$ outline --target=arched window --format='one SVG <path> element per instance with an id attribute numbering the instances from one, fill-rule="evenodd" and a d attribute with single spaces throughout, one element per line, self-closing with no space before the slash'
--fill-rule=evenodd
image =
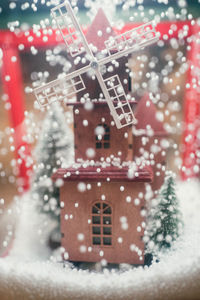
<path id="1" fill-rule="evenodd" d="M 112 245 L 112 208 L 107 203 L 103 202 L 96 202 L 92 207 L 92 244 L 95 245 L 99 245 L 108 246 Z"/>
<path id="2" fill-rule="evenodd" d="M 110 127 L 108 125 L 104 124 L 100 124 L 96 127 L 98 128 L 99 127 L 103 129 L 104 133 L 102 135 L 100 134 L 101 135 L 96 134 L 95 136 L 96 140 L 96 149 L 100 149 L 102 148 L 106 149 L 110 148 Z"/>

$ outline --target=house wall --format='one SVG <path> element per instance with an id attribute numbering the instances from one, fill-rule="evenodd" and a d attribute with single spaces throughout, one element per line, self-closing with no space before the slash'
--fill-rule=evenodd
<path id="1" fill-rule="evenodd" d="M 102 182 L 100 187 L 97 181 L 93 182 L 85 181 L 85 191 L 80 192 L 78 189 L 79 185 L 78 181 L 70 182 L 66 181 L 60 192 L 61 202 L 61 206 L 65 205 L 61 210 L 61 232 L 64 233 L 62 239 L 62 245 L 69 256 L 69 260 L 74 261 L 80 261 L 95 262 L 105 259 L 110 263 L 121 263 L 142 264 L 144 261 L 144 244 L 142 240 L 144 221 L 141 211 L 144 213 L 144 198 L 141 193 L 144 192 L 145 183 L 123 182 Z M 109 203 L 113 211 L 112 218 L 112 246 L 106 246 L 92 245 L 92 204 L 96 202 Z M 119 190 L 122 185 L 124 187 L 124 191 Z M 131 199 L 126 197 L 131 196 Z"/>
<path id="2" fill-rule="evenodd" d="M 86 110 L 83 105 L 74 106 L 74 124 L 75 128 L 74 132 L 75 138 L 75 159 L 80 158 L 84 160 L 93 159 L 100 162 L 101 156 L 105 158 L 113 155 L 116 157 L 120 157 L 122 161 L 131 160 L 133 156 L 132 151 L 133 136 L 130 127 L 126 127 L 119 130 L 116 127 L 111 116 L 107 103 L 103 104 L 98 104 L 98 102 L 93 110 Z M 99 124 L 107 124 L 110 128 L 109 134 L 110 140 L 108 141 L 104 140 L 104 135 L 102 136 L 102 140 L 96 140 L 95 130 Z M 97 148 L 97 143 L 102 143 L 101 148 Z M 109 148 L 105 148 L 104 145 L 109 142 Z"/>

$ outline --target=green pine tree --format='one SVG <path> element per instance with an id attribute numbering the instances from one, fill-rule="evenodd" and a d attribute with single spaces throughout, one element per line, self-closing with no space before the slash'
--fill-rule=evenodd
<path id="1" fill-rule="evenodd" d="M 181 212 L 180 213 L 178 200 L 176 196 L 175 189 L 175 185 L 173 177 L 169 175 L 165 180 L 160 192 L 158 200 L 158 204 L 150 209 L 149 223 L 147 226 L 147 237 L 148 235 L 147 252 L 149 253 L 156 254 L 160 252 L 158 251 L 164 250 L 170 247 L 174 241 L 178 238 L 182 230 Z"/>
<path id="2" fill-rule="evenodd" d="M 65 164 L 72 159 L 72 135 L 71 131 L 67 125 L 61 106 L 57 103 L 54 103 L 51 108 L 47 113 L 42 125 L 41 133 L 39 137 L 38 142 L 36 149 L 36 157 L 37 163 L 31 191 L 34 199 L 36 199 L 39 207 L 40 212 L 47 214 L 59 223 L 60 221 L 60 212 L 59 193 L 59 189 L 56 182 L 51 179 L 52 175 L 61 165 Z"/>

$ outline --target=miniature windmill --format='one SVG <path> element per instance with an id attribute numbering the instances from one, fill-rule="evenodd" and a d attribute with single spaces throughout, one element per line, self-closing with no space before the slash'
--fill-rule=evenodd
<path id="1" fill-rule="evenodd" d="M 93 72 L 97 79 L 109 107 L 112 116 L 118 129 L 136 122 L 135 118 L 121 82 L 119 76 L 115 75 L 105 79 L 102 70 L 104 65 L 140 49 L 157 41 L 158 37 L 153 22 L 150 22 L 115 37 L 109 38 L 105 43 L 105 48 L 101 53 L 101 58 L 97 59 L 94 55 L 85 37 L 75 16 L 72 7 L 68 1 L 62 4 L 57 6 L 51 10 L 52 15 L 55 20 L 67 47 L 67 50 L 72 57 L 77 57 L 81 54 L 85 53 L 86 65 L 83 67 L 73 72 L 66 75 L 60 79 L 55 80 L 35 89 L 34 92 L 38 101 L 41 106 L 45 106 L 55 101 L 63 100 L 85 89 L 85 85 L 81 75 L 87 72 Z"/>

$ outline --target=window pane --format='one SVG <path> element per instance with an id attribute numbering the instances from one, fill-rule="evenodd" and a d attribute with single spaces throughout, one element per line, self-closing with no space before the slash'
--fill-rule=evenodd
<path id="1" fill-rule="evenodd" d="M 102 148 L 102 143 L 96 143 L 96 148 L 98 149 Z"/>
<path id="2" fill-rule="evenodd" d="M 96 214 L 100 214 L 101 203 L 95 203 L 95 204 L 92 208 L 92 213 Z"/>
<path id="3" fill-rule="evenodd" d="M 95 206 L 99 208 L 100 210 L 101 206 L 101 203 L 95 203 Z"/>
<path id="4" fill-rule="evenodd" d="M 103 217 L 103 224 L 108 224 L 106 225 L 111 224 L 111 217 Z"/>
<path id="5" fill-rule="evenodd" d="M 110 139 L 110 135 L 109 134 L 105 134 L 104 136 L 104 140 L 107 141 L 111 140 Z"/>
<path id="6" fill-rule="evenodd" d="M 100 224 L 100 216 L 93 216 L 92 219 L 92 223 L 95 224 Z"/>
<path id="7" fill-rule="evenodd" d="M 111 214 L 111 207 L 109 207 L 104 210 L 104 214 Z"/>
<path id="8" fill-rule="evenodd" d="M 93 237 L 93 245 L 100 245 L 101 243 L 101 238 L 99 237 Z"/>
<path id="9" fill-rule="evenodd" d="M 104 128 L 106 133 L 109 133 L 110 131 L 110 127 L 106 125 L 105 126 Z"/>
<path id="10" fill-rule="evenodd" d="M 106 245 L 111 245 L 112 244 L 111 237 L 104 237 L 103 240 L 103 244 Z"/>
<path id="11" fill-rule="evenodd" d="M 96 206 L 93 206 L 92 209 L 92 213 L 97 214 L 99 210 Z"/>
<path id="12" fill-rule="evenodd" d="M 107 206 L 108 208 L 108 204 L 104 203 L 103 204 L 103 208 L 104 210 Z"/>
<path id="13" fill-rule="evenodd" d="M 110 227 L 103 227 L 103 234 L 107 235 L 111 235 L 112 233 L 112 228 Z"/>
<path id="14" fill-rule="evenodd" d="M 95 234 L 101 234 L 101 228 L 99 227 L 92 227 L 92 233 Z"/>

